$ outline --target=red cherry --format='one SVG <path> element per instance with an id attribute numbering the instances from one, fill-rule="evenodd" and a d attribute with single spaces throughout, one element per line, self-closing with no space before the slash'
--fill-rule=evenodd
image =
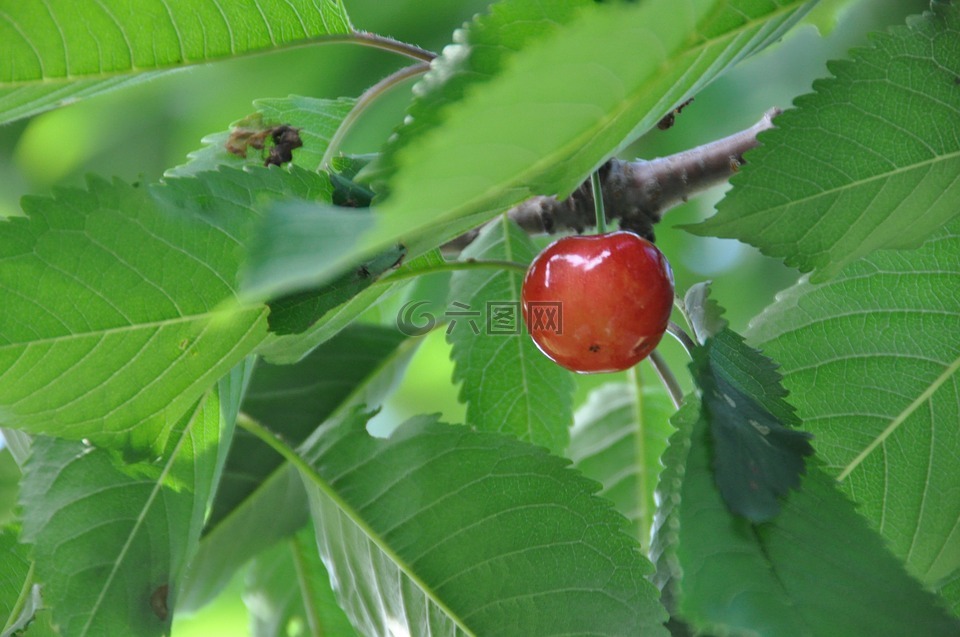
<path id="1" fill-rule="evenodd" d="M 654 350 L 667 328 L 674 298 L 673 274 L 668 261 L 655 245 L 631 232 L 620 231 L 602 235 L 574 236 L 563 238 L 549 245 L 530 265 L 522 287 L 523 316 L 530 334 L 539 349 L 549 358 L 565 368 L 581 373 L 613 372 L 630 368 Z"/>

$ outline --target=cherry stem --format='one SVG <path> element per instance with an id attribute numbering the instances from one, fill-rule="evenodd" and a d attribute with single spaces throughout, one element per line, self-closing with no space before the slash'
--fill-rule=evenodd
<path id="1" fill-rule="evenodd" d="M 596 219 L 597 234 L 604 234 L 607 232 L 606 217 L 603 198 L 602 184 L 599 171 L 594 171 L 591 175 L 591 182 L 593 197 Z"/>
<path id="2" fill-rule="evenodd" d="M 697 345 L 682 327 L 670 320 L 667 327 L 667 332 L 671 334 L 681 345 L 684 349 L 689 357 L 693 358 L 693 351 L 696 349 Z"/>
<path id="3" fill-rule="evenodd" d="M 430 68 L 428 63 L 423 62 L 402 68 L 384 78 L 364 91 L 339 125 L 337 129 L 330 139 L 326 150 L 320 162 L 320 169 L 328 170 L 331 162 L 346 135 L 367 109 L 382 96 L 392 88 L 410 78 L 427 72 Z"/>
<path id="4" fill-rule="evenodd" d="M 675 408 L 679 409 L 683 399 L 683 391 L 676 378 L 666 361 L 657 349 L 649 355 L 648 359 L 656 372 L 673 403 Z"/>

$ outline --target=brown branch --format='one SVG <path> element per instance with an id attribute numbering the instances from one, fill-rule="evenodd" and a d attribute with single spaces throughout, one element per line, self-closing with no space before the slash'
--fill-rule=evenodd
<path id="1" fill-rule="evenodd" d="M 630 162 L 612 159 L 600 168 L 604 203 L 608 220 L 619 219 L 621 228 L 630 230 L 648 238 L 653 239 L 653 226 L 660 221 L 666 211 L 686 201 L 690 196 L 724 182 L 744 163 L 743 154 L 757 145 L 756 135 L 773 126 L 772 119 L 782 111 L 773 107 L 758 122 L 749 128 L 719 140 L 663 158 Z M 530 234 L 548 234 L 571 229 L 579 233 L 595 225 L 595 213 L 590 183 L 589 179 L 562 202 L 553 196 L 540 196 L 529 199 L 508 211 L 507 215 Z M 479 228 L 454 239 L 444 246 L 444 250 L 459 251 L 471 243 L 479 233 Z"/>

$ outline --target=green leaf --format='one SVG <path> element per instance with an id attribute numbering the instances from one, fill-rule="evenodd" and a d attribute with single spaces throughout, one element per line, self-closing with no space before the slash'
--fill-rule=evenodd
<path id="1" fill-rule="evenodd" d="M 568 454 L 577 469 L 603 485 L 599 495 L 612 501 L 616 507 L 631 523 L 634 536 L 646 550 L 649 544 L 656 506 L 654 492 L 661 468 L 660 459 L 672 430 L 668 420 L 674 409 L 664 390 L 643 384 L 633 370 L 633 383 L 609 383 L 591 392 L 585 405 L 577 410 Z"/>
<path id="2" fill-rule="evenodd" d="M 279 335 L 296 334 L 306 331 L 328 312 L 348 301 L 375 283 L 378 278 L 394 269 L 403 259 L 405 252 L 401 245 L 375 256 L 329 282 L 319 289 L 297 292 L 269 302 L 270 312 L 269 323 L 271 331 Z"/>
<path id="3" fill-rule="evenodd" d="M 0 527 L 14 520 L 14 510 L 17 500 L 18 484 L 21 473 L 12 453 L 4 447 L 0 451 Z"/>
<path id="4" fill-rule="evenodd" d="M 796 107 L 776 118 L 776 129 L 760 135 L 761 146 L 749 154 L 749 162 L 732 181 L 734 186 L 711 219 L 687 229 L 699 235 L 739 238 L 805 272 L 815 270 L 813 279 L 819 282 L 835 275 L 846 265 L 879 248 L 914 247 L 960 212 L 960 138 L 950 133 L 960 127 L 960 90 L 956 89 L 960 71 L 960 6 L 939 2 L 921 19 L 874 37 L 871 47 L 854 51 L 849 61 L 836 61 L 829 66 L 835 77 L 814 83 L 815 93 L 796 99 Z"/>
<path id="5" fill-rule="evenodd" d="M 0 124 L 7 123 L 32 116 L 55 108 L 64 107 L 90 97 L 111 92 L 118 89 L 131 87 L 152 79 L 172 73 L 174 70 L 159 72 L 149 72 L 130 75 L 119 75 L 103 79 L 98 78 L 72 80 L 68 82 L 56 82 L 34 83 L 8 88 L 0 88 Z"/>
<path id="6" fill-rule="evenodd" d="M 142 188 L 93 180 L 87 190 L 62 190 L 53 198 L 25 198 L 23 206 L 28 216 L 0 222 L 0 287 L 4 294 L 5 311 L 0 316 L 0 420 L 7 427 L 76 439 L 86 438 L 99 445 L 126 446 L 154 455 L 161 452 L 171 428 L 212 383 L 246 355 L 266 334 L 266 309 L 261 307 L 232 307 L 236 276 L 242 252 L 236 238 L 215 218 L 170 211 Z"/>
<path id="7" fill-rule="evenodd" d="M 24 506 L 23 541 L 33 544 L 37 580 L 43 585 L 44 605 L 53 609 L 54 620 L 64 634 L 80 636 L 116 634 L 159 635 L 168 633 L 180 580 L 196 548 L 215 475 L 221 426 L 220 402 L 214 389 L 179 423 L 167 453 L 156 462 L 124 465 L 114 453 L 71 441 L 40 437 L 34 439 L 22 486 L 21 501 Z"/>
<path id="8" fill-rule="evenodd" d="M 0 87 L 7 87 L 0 92 L 0 121 L 7 121 L 63 100 L 89 96 L 130 80 L 130 71 L 141 76 L 158 76 L 157 70 L 292 46 L 324 36 L 342 36 L 353 31 L 341 0 L 240 0 L 224 4 L 209 0 L 173 3 L 154 0 L 103 0 L 94 4 L 57 0 L 46 1 L 42 7 L 17 0 L 0 0 L 0 41 L 5 43 L 0 65 Z"/>
<path id="9" fill-rule="evenodd" d="M 434 250 L 409 261 L 399 267 L 395 273 L 399 280 L 384 279 L 358 293 L 348 301 L 328 311 L 301 334 L 279 336 L 273 333 L 257 350 L 268 362 L 276 364 L 289 364 L 296 363 L 315 348 L 333 337 L 381 300 L 392 294 L 401 288 L 408 282 L 406 278 L 421 270 L 429 270 L 445 262 L 439 251 Z M 402 319 L 402 315 L 397 318 L 400 329 Z"/>
<path id="10" fill-rule="evenodd" d="M 573 418 L 572 395 L 574 384 L 570 374 L 543 355 L 523 328 L 520 305 L 523 273 L 510 269 L 475 269 L 456 272 L 452 278 L 449 315 L 452 319 L 447 331 L 447 340 L 452 344 L 451 357 L 455 364 L 454 381 L 461 383 L 460 400 L 467 404 L 466 423 L 480 430 L 509 433 L 523 440 L 544 446 L 558 454 L 566 450 Z M 527 264 L 538 252 L 529 237 L 515 224 L 503 216 L 500 221 L 484 228 L 476 240 L 462 252 L 462 259 L 505 260 Z M 465 314 L 458 318 L 452 312 Z"/>
<path id="11" fill-rule="evenodd" d="M 356 103 L 356 99 L 346 98 L 331 100 L 292 95 L 285 98 L 262 99 L 254 101 L 255 113 L 231 125 L 231 129 L 204 137 L 202 141 L 205 145 L 200 149 L 189 154 L 187 163 L 165 171 L 165 177 L 183 177 L 218 168 L 225 165 L 235 167 L 264 165 L 264 158 L 259 150 L 249 149 L 245 158 L 227 151 L 227 143 L 235 130 L 255 124 L 266 128 L 286 124 L 300 129 L 299 133 L 304 145 L 293 153 L 293 164 L 312 171 L 320 168 L 331 139 L 346 116 Z"/>
<path id="12" fill-rule="evenodd" d="M 294 444 L 299 444 L 330 415 L 355 403 L 379 405 L 415 350 L 417 342 L 391 329 L 356 325 L 346 329 L 295 365 L 275 366 L 260 362 L 253 375 L 243 404 L 244 418 L 255 418 Z M 305 492 L 295 470 L 284 463 L 281 457 L 243 429 L 236 433 L 199 550 L 187 578 L 179 608 L 189 611 L 198 609 L 210 601 L 226 586 L 237 569 L 258 553 L 304 526 L 308 519 Z"/>
<path id="13" fill-rule="evenodd" d="M 302 532 L 264 553 L 253 562 L 247 574 L 244 600 L 251 614 L 254 637 L 286 637 L 294 635 L 329 635 L 339 637 L 356 637 L 356 633 L 335 598 L 326 569 L 320 558 L 312 526 Z"/>
<path id="14" fill-rule="evenodd" d="M 669 0 L 651 0 L 640 3 L 587 3 L 571 22 L 554 28 L 548 23 L 556 13 L 567 16 L 568 4 L 549 5 L 533 28 L 538 36 L 505 61 L 486 68 L 486 52 L 478 57 L 476 70 L 469 61 L 461 70 L 458 60 L 473 53 L 469 44 L 450 47 L 448 64 L 440 63 L 436 78 L 452 82 L 450 92 L 429 97 L 438 106 L 420 114 L 415 139 L 386 152 L 384 173 L 389 179 L 389 195 L 382 208 L 377 231 L 369 239 L 371 246 L 405 237 L 426 236 L 426 246 L 436 245 L 461 229 L 453 221 L 469 218 L 475 226 L 506 207 L 538 194 L 567 194 L 580 184 L 589 173 L 639 135 L 653 127 L 664 114 L 736 62 L 773 41 L 806 12 L 809 5 L 801 0 L 701 0 L 679 3 Z M 447 80 L 459 72 L 477 75 L 483 90 L 467 90 L 462 80 Z M 505 24 L 512 29 L 528 29 L 526 22 L 511 23 L 509 14 Z M 417 255 L 412 242 L 406 245 Z"/>
<path id="15" fill-rule="evenodd" d="M 298 445 L 346 401 L 357 398 L 356 393 L 362 393 L 366 382 L 388 362 L 412 348 L 408 346 L 399 351 L 407 337 L 395 330 L 367 325 L 356 325 L 347 328 L 336 337 L 319 347 L 297 364 L 277 366 L 262 362 L 257 365 L 241 409 L 248 416 L 269 427 L 292 445 Z M 241 430 L 236 433 L 209 524 L 215 525 L 244 500 L 272 473 L 283 463 L 282 458 L 249 433 Z M 383 395 L 364 395 L 374 405 Z"/>
<path id="16" fill-rule="evenodd" d="M 273 298 L 328 283 L 349 268 L 362 262 L 368 255 L 361 252 L 360 238 L 367 233 L 373 222 L 373 214 L 366 209 L 351 209 L 304 201 L 279 202 L 268 208 L 251 245 L 244 278 L 244 294 L 250 298 Z"/>
<path id="17" fill-rule="evenodd" d="M 20 544 L 16 528 L 8 526 L 0 530 L 0 555 L 5 556 L 0 562 L 0 636 L 7 637 L 14 634 L 30 622 L 37 610 L 41 606 L 38 589 L 34 584 L 28 546 Z"/>
<path id="18" fill-rule="evenodd" d="M 790 494 L 779 516 L 771 522 L 755 525 L 730 513 L 714 483 L 707 424 L 694 401 L 686 403 L 673 422 L 678 428 L 665 455 L 659 495 L 662 502 L 668 503 L 655 540 L 659 582 L 666 582 L 676 613 L 699 632 L 710 634 L 747 634 L 768 637 L 848 637 L 852 635 L 945 637 L 958 634 L 960 624 L 939 606 L 935 597 L 910 578 L 867 524 L 814 460 L 801 490 Z"/>
<path id="19" fill-rule="evenodd" d="M 366 415 L 356 412 L 322 427 L 303 448 L 303 456 L 314 470 L 304 474 L 322 557 L 329 568 L 342 605 L 360 634 L 466 634 L 579 635 L 618 634 L 668 635 L 660 624 L 666 619 L 655 589 L 644 578 L 650 567 L 624 531 L 626 521 L 605 502 L 593 496 L 596 485 L 568 468 L 566 461 L 510 437 L 439 423 L 429 416 L 406 422 L 388 439 L 375 439 L 365 432 Z"/>
<path id="20" fill-rule="evenodd" d="M 784 381 L 807 428 L 816 435 L 818 453 L 849 495 L 884 536 L 895 554 L 905 561 L 909 571 L 930 587 L 960 567 L 960 497 L 956 497 L 956 485 L 960 484 L 960 432 L 956 426 L 960 415 L 960 262 L 960 220 L 955 220 L 916 251 L 879 251 L 850 266 L 825 285 L 802 282 L 783 293 L 753 324 L 749 335 L 782 363 Z"/>
<path id="21" fill-rule="evenodd" d="M 690 369 L 702 396 L 703 419 L 709 423 L 713 448 L 713 466 L 717 485 L 730 510 L 754 522 L 762 522 L 774 518 L 780 511 L 780 498 L 787 496 L 791 489 L 798 488 L 805 469 L 804 457 L 813 453 L 809 434 L 790 428 L 800 424 L 792 406 L 783 400 L 786 395 L 774 362 L 746 344 L 738 334 L 727 328 L 707 340 L 705 345 L 694 349 Z"/>
<path id="22" fill-rule="evenodd" d="M 715 301 L 709 298 L 711 282 L 701 282 L 690 287 L 685 294 L 681 308 L 684 315 L 693 332 L 697 342 L 704 345 L 708 339 L 718 334 L 728 326 L 728 321 L 722 317 L 725 310 Z"/>

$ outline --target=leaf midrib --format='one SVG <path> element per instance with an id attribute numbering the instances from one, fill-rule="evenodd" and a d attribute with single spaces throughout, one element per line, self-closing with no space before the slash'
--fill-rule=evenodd
<path id="1" fill-rule="evenodd" d="M 47 344 L 53 344 L 78 339 L 106 336 L 154 328 L 159 328 L 199 321 L 209 321 L 219 314 L 215 309 L 198 314 L 182 315 L 176 318 L 166 319 L 141 323 L 133 323 L 121 326 L 77 332 L 51 337 L 40 338 L 33 340 L 8 342 L 0 346 L 0 352 L 11 349 Z M 237 314 L 259 309 L 259 306 L 248 306 L 236 310 Z"/>
<path id="2" fill-rule="evenodd" d="M 124 544 L 116 557 L 96 600 L 89 611 L 87 620 L 80 634 L 87 635 L 100 607 L 132 544 L 133 540 L 139 532 L 166 478 L 179 455 L 186 440 L 190 437 L 190 433 L 212 390 L 206 392 L 200 399 L 181 435 L 154 484 L 148 497 L 144 503 Z"/>
<path id="3" fill-rule="evenodd" d="M 908 173 L 914 170 L 935 165 L 940 162 L 955 159 L 960 159 L 960 150 L 942 155 L 937 155 L 925 161 L 911 164 L 877 174 L 867 178 L 849 182 L 799 199 L 794 199 L 785 203 L 739 214 L 736 219 L 724 222 L 709 220 L 705 223 L 710 224 L 714 229 L 761 214 L 767 214 L 787 210 L 793 207 L 812 202 L 822 197 L 844 192 L 851 189 L 861 187 L 878 180 L 887 180 L 899 175 Z"/>
<path id="4" fill-rule="evenodd" d="M 903 424 L 911 415 L 931 398 L 935 392 L 949 380 L 960 368 L 960 357 L 958 357 L 913 401 L 892 419 L 888 426 L 869 443 L 855 458 L 848 463 L 837 477 L 837 481 L 843 481 L 879 446 Z"/>

